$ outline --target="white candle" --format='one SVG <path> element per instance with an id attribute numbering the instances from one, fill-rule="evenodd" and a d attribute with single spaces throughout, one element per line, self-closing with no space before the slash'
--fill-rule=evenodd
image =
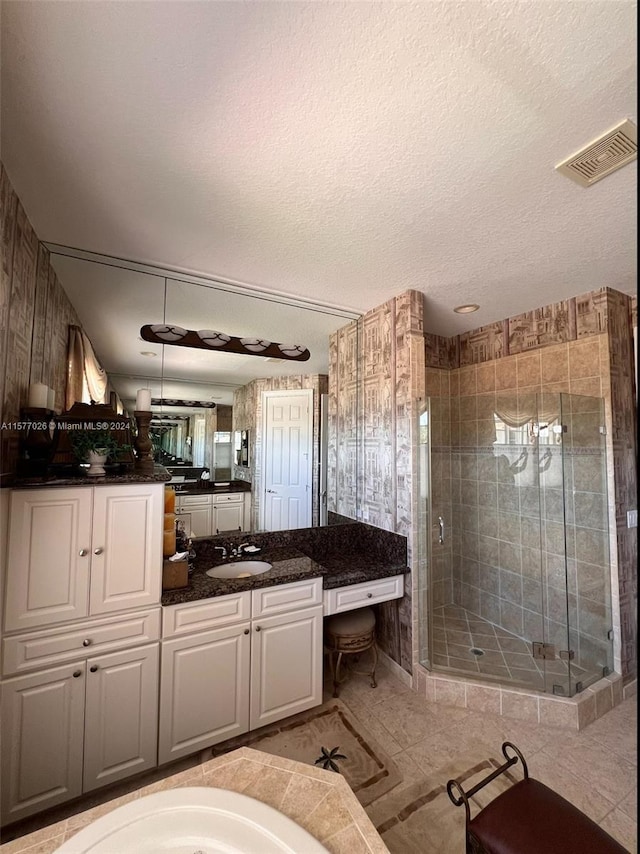
<path id="1" fill-rule="evenodd" d="M 151 411 L 151 389 L 140 389 L 137 391 L 136 404 L 136 411 L 146 412 Z"/>
<path id="2" fill-rule="evenodd" d="M 34 383 L 29 386 L 28 405 L 29 408 L 47 408 L 48 391 L 49 391 L 48 387 L 43 383 Z"/>
<path id="3" fill-rule="evenodd" d="M 48 387 L 47 396 L 47 409 L 53 411 L 55 408 L 55 390 Z"/>

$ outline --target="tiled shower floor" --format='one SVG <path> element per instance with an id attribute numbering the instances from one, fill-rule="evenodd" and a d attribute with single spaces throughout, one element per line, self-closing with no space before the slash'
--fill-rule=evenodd
<path id="1" fill-rule="evenodd" d="M 570 695 L 568 665 L 562 660 L 545 661 L 534 659 L 530 643 L 459 606 L 450 604 L 434 609 L 433 620 L 433 641 L 432 662 L 435 667 L 443 667 L 467 675 L 479 674 L 488 679 L 512 683 L 539 691 Z M 571 662 L 571 676 L 574 682 L 586 679 L 586 670 Z M 473 654 L 472 649 L 483 651 L 481 655 Z M 548 684 L 545 689 L 545 669 Z"/>

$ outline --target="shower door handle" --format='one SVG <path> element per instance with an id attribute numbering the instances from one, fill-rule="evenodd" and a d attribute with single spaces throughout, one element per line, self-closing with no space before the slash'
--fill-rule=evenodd
<path id="1" fill-rule="evenodd" d="M 444 521 L 442 516 L 438 516 L 439 535 L 438 540 L 439 544 L 444 544 Z"/>

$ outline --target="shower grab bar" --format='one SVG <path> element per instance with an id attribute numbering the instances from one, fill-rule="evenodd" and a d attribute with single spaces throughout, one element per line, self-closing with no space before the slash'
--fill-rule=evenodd
<path id="1" fill-rule="evenodd" d="M 439 535 L 438 540 L 439 544 L 444 544 L 444 521 L 442 516 L 439 516 L 438 519 L 439 531 Z"/>

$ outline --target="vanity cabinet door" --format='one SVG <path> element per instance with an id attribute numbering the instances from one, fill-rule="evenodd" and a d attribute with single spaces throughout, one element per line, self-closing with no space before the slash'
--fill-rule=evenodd
<path id="1" fill-rule="evenodd" d="M 270 617 L 255 619 L 252 624 L 251 641 L 251 689 L 250 730 L 254 729 L 316 706 L 322 702 L 322 669 L 323 663 L 322 644 L 323 618 L 322 605 Z"/>
<path id="2" fill-rule="evenodd" d="M 94 500 L 91 568 L 90 611 L 91 615 L 159 604 L 161 595 L 162 543 L 164 496 L 162 484 L 133 484 L 121 486 L 104 486 L 94 488 Z"/>
<path id="3" fill-rule="evenodd" d="M 91 616 L 160 604 L 162 576 L 163 484 L 125 484 L 114 486 L 34 489 L 14 491 L 11 495 L 5 612 L 5 631 L 12 632 L 64 623 Z"/>
<path id="4" fill-rule="evenodd" d="M 183 757 L 247 731 L 249 727 L 250 623 L 245 623 L 162 642 L 159 743 L 159 765 Z"/>
<path id="5" fill-rule="evenodd" d="M 69 621 L 88 616 L 88 597 L 91 561 L 91 534 L 92 490 L 80 487 L 18 490 L 11 493 L 5 610 L 5 631 L 12 631 Z"/>
<path id="6" fill-rule="evenodd" d="M 86 667 L 84 660 L 39 673 L 7 680 L 2 684 L 2 763 L 1 808 L 3 822 L 7 824 L 79 796 L 82 792 L 83 741 Z"/>
<path id="7" fill-rule="evenodd" d="M 213 521 L 214 526 L 213 531 L 214 535 L 219 533 L 245 531 L 244 506 L 244 500 L 239 501 L 229 501 L 225 503 L 215 503 L 213 507 L 214 518 Z M 229 499 L 237 497 L 229 495 L 224 497 Z M 238 496 L 242 499 L 244 496 Z"/>
<path id="8" fill-rule="evenodd" d="M 86 664 L 86 702 L 84 746 L 84 780 L 83 791 L 87 792 L 157 766 L 159 643 L 149 645 L 89 659 Z"/>
<path id="9" fill-rule="evenodd" d="M 187 530 L 187 515 L 189 518 L 189 526 L 191 535 L 195 537 L 211 536 L 215 531 L 212 530 L 212 509 L 210 504 L 204 505 L 189 506 L 188 513 L 181 513 L 178 517 L 179 520 L 185 520 L 185 530 Z"/>

